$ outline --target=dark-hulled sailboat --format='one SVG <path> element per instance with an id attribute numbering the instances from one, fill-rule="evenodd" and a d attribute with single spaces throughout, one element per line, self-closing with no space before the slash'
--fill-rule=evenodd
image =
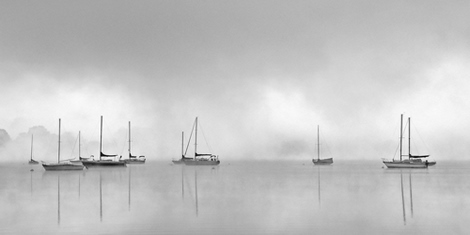
<path id="1" fill-rule="evenodd" d="M 320 159 L 320 143 L 319 130 L 319 126 L 317 126 L 317 159 L 312 159 L 312 162 L 316 165 L 329 165 L 333 164 L 333 158 L 330 158 Z"/>
<path id="2" fill-rule="evenodd" d="M 126 163 L 125 162 L 113 160 L 113 158 L 116 159 L 118 155 L 111 155 L 103 154 L 102 149 L 102 136 L 103 120 L 103 116 L 101 116 L 100 129 L 100 155 L 99 160 L 92 160 L 82 161 L 82 164 L 86 166 L 87 168 L 94 167 L 126 167 Z"/>
<path id="3" fill-rule="evenodd" d="M 39 162 L 33 159 L 33 134 L 31 137 L 31 154 L 30 159 L 28 163 L 29 164 L 39 164 Z"/>

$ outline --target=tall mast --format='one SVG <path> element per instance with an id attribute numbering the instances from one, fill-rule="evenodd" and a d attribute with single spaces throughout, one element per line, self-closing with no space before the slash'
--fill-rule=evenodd
<path id="1" fill-rule="evenodd" d="M 129 126 L 129 149 L 128 147 L 129 155 L 129 159 L 131 156 L 131 125 L 130 120 L 128 124 Z"/>
<path id="2" fill-rule="evenodd" d="M 103 120 L 103 116 L 101 116 L 100 129 L 100 159 L 101 161 L 102 149 L 102 132 Z"/>
<path id="3" fill-rule="evenodd" d="M 198 117 L 196 117 L 195 124 L 195 159 L 197 155 L 197 131 L 198 121 Z"/>
<path id="4" fill-rule="evenodd" d="M 184 132 L 182 132 L 182 157 L 184 157 Z"/>
<path id="5" fill-rule="evenodd" d="M 319 125 L 317 125 L 317 156 L 319 161 L 320 157 L 320 142 L 319 137 L 320 139 L 319 134 Z"/>
<path id="6" fill-rule="evenodd" d="M 60 163 L 60 142 L 61 126 L 61 120 L 59 117 L 59 128 L 58 143 L 58 163 Z"/>
<path id="7" fill-rule="evenodd" d="M 408 128 L 409 126 L 408 137 L 408 156 L 409 160 L 411 156 L 411 151 L 410 153 L 411 147 L 410 148 L 411 144 L 410 146 L 411 143 L 411 136 L 410 138 L 411 130 L 410 131 L 411 127 L 410 117 L 408 117 L 408 126 L 409 124 Z"/>
<path id="8" fill-rule="evenodd" d="M 32 162 L 33 150 L 33 136 L 32 134 L 31 143 L 31 160 Z"/>
<path id="9" fill-rule="evenodd" d="M 400 134 L 400 147 L 399 145 L 400 149 L 400 161 L 402 161 L 402 138 L 403 132 L 402 134 L 403 130 L 402 128 L 403 124 L 403 114 L 401 114 L 401 119 Z"/>
<path id="10" fill-rule="evenodd" d="M 79 144 L 79 150 L 78 148 L 79 156 L 79 160 L 81 156 L 81 148 L 80 150 L 81 144 L 81 138 L 80 134 L 81 134 L 79 130 L 79 135 L 78 136 L 79 140 L 78 138 Z"/>

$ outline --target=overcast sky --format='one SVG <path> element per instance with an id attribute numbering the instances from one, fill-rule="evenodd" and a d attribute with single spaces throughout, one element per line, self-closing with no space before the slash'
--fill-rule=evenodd
<path id="1" fill-rule="evenodd" d="M 14 147 L 25 153 L 18 160 L 29 154 L 29 136 L 21 136 L 34 126 L 43 126 L 53 135 L 58 133 L 58 118 L 62 119 L 62 131 L 74 136 L 81 130 L 87 146 L 99 140 L 100 115 L 104 116 L 104 139 L 113 143 L 104 146 L 106 153 L 121 153 L 124 148 L 128 121 L 132 122 L 133 153 L 152 159 L 164 160 L 179 157 L 181 150 L 181 130 L 189 136 L 194 118 L 198 115 L 211 150 L 220 156 L 222 162 L 246 158 L 265 159 L 310 159 L 315 156 L 316 126 L 320 125 L 322 143 L 336 160 L 393 158 L 398 140 L 400 114 L 412 117 L 412 127 L 420 133 L 411 137 L 418 143 L 424 142 L 419 152 L 431 154 L 435 160 L 465 159 L 470 151 L 470 67 L 470 3 L 466 1 L 240 1 L 115 1 L 0 1 L 0 129 L 5 129 L 13 140 L 25 139 Z M 39 158 L 52 161 L 56 157 L 41 152 Z"/>

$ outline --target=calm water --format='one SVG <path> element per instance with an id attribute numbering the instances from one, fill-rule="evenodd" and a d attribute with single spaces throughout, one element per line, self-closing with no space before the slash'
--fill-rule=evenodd
<path id="1" fill-rule="evenodd" d="M 470 234 L 470 179 L 470 162 L 441 162 L 428 169 L 400 170 L 382 169 L 383 164 L 378 160 L 359 162 L 338 162 L 330 166 L 314 166 L 310 161 L 282 162 L 224 162 L 218 167 L 194 167 L 174 165 L 168 162 L 149 162 L 144 165 L 131 165 L 122 169 L 92 169 L 81 172 L 45 172 L 41 166 L 30 166 L 26 164 L 0 165 L 0 234 L 7 234 L 310 234 L 314 233 L 325 234 Z"/>

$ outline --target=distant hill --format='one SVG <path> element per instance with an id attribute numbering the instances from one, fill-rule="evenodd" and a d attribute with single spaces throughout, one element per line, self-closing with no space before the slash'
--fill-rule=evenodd
<path id="1" fill-rule="evenodd" d="M 9 135 L 6 130 L 2 129 L 0 129 L 0 147 L 2 147 L 6 146 L 6 145 L 10 140 L 11 142 L 11 139 Z"/>

